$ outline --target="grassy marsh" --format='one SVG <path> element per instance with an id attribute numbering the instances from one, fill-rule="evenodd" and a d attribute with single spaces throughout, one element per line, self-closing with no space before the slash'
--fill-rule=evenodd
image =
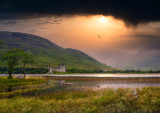
<path id="1" fill-rule="evenodd" d="M 148 88 L 136 89 L 128 89 L 130 88 L 124 89 L 120 88 L 116 90 L 110 89 L 105 89 L 98 91 L 87 90 L 85 91 L 70 91 L 54 92 L 54 93 L 41 96 L 31 97 L 21 97 L 21 96 L 8 99 L 1 99 L 0 104 L 0 112 L 6 113 L 11 112 L 26 113 L 30 112 L 35 113 L 64 113 L 68 112 L 73 113 L 104 113 L 114 113 L 121 112 L 125 113 L 132 112 L 139 113 L 143 112 L 148 113 L 148 112 L 152 113 L 156 113 L 160 112 L 160 88 L 158 87 L 146 87 Z"/>
<path id="2" fill-rule="evenodd" d="M 11 97 L 19 95 L 26 93 L 32 92 L 38 90 L 38 88 L 36 88 L 36 85 L 46 82 L 46 79 L 45 79 L 41 77 L 31 77 L 23 79 L 19 79 L 15 77 L 12 79 L 7 79 L 7 77 L 0 77 L 0 98 Z M 13 91 L 13 87 L 18 87 L 17 86 L 20 87 L 21 88 L 14 90 Z M 19 86 L 24 86 L 22 87 Z"/>
<path id="3" fill-rule="evenodd" d="M 14 91 L 10 92 L 1 92 L 0 97 L 4 97 L 0 99 L 0 113 L 9 113 L 7 112 L 16 113 L 71 113 L 130 113 L 128 112 L 137 113 L 142 113 L 140 112 L 149 113 L 156 113 L 160 112 L 160 87 L 145 87 L 141 88 L 107 88 L 99 90 L 94 90 L 87 88 L 83 90 L 66 90 L 54 92 L 38 94 L 30 96 L 23 96 L 22 93 L 31 93 L 39 89 L 38 88 L 34 88 Z M 151 82 L 160 83 L 160 78 L 100 78 L 70 77 L 46 77 L 44 78 L 34 77 L 23 79 L 12 78 L 14 79 L 10 80 L 4 77 L 0 77 L 0 87 L 3 87 L 13 85 L 33 85 L 45 82 L 47 80 L 77 80 L 92 81 L 94 82 L 99 81 L 122 82 L 145 83 Z M 13 97 L 11 98 L 5 98 L 7 97 Z"/>
<path id="4" fill-rule="evenodd" d="M 47 81 L 43 78 L 41 77 L 30 77 L 23 79 L 19 79 L 15 77 L 12 79 L 7 79 L 7 77 L 0 77 L 0 86 L 8 86 L 23 85 L 33 84 L 37 84 L 42 83 Z"/>

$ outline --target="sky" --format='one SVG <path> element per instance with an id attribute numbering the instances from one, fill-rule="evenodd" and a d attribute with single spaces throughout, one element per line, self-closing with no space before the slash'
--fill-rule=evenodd
<path id="1" fill-rule="evenodd" d="M 0 31 L 7 31 L 20 32 L 32 34 L 40 36 L 45 38 L 53 42 L 62 47 L 67 48 L 72 48 L 80 50 L 90 55 L 100 61 L 109 65 L 113 66 L 121 60 L 122 61 L 135 54 L 142 49 L 149 47 L 158 46 L 160 45 L 160 9 L 158 4 L 160 3 L 158 0 L 143 0 L 139 1 L 135 0 L 121 0 L 117 1 L 113 0 L 68 0 L 38 0 L 24 0 L 23 2 L 19 0 L 2 0 L 0 3 Z"/>

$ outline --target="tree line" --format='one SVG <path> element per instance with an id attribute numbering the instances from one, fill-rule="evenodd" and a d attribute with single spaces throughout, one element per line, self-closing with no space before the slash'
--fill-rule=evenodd
<path id="1" fill-rule="evenodd" d="M 160 70 L 150 70 L 146 71 L 140 70 L 113 70 L 105 71 L 98 69 L 90 70 L 80 69 L 70 68 L 72 69 L 67 69 L 67 72 L 70 73 L 160 73 Z"/>
<path id="2" fill-rule="evenodd" d="M 46 74 L 48 71 L 48 69 L 43 67 L 36 67 L 38 68 L 32 67 L 27 67 L 25 73 L 28 74 Z M 22 74 L 23 72 L 23 68 L 21 67 L 16 67 L 13 69 L 13 73 L 16 74 Z M 8 67 L 0 67 L 0 74 L 8 74 Z"/>
<path id="3" fill-rule="evenodd" d="M 9 79 L 13 79 L 12 78 L 13 71 L 16 66 L 20 64 L 22 65 L 23 75 L 24 73 L 24 77 L 25 79 L 26 67 L 28 64 L 32 64 L 31 65 L 35 64 L 34 56 L 28 51 L 24 51 L 23 49 L 12 49 L 10 50 L 9 50 L 1 56 L 1 60 L 3 60 L 7 62 L 7 67 L 9 76 L 8 77 Z"/>

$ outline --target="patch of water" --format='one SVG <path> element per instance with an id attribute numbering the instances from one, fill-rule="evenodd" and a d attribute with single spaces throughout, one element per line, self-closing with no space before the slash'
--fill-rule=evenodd
<path id="1" fill-rule="evenodd" d="M 160 83 L 158 82 L 153 82 L 153 81 L 145 83 L 146 82 L 137 82 L 131 83 L 127 81 L 120 81 L 122 80 L 116 81 L 98 80 L 94 81 L 90 80 L 64 80 L 66 79 L 61 80 L 47 79 L 49 80 L 45 83 L 37 85 L 31 86 L 27 86 L 23 85 L 19 86 L 15 86 L 2 88 L 0 89 L 0 93 L 3 92 L 11 92 L 17 90 L 21 90 L 34 88 L 38 88 L 40 90 L 35 91 L 32 93 L 26 93 L 26 95 L 33 95 L 31 96 L 38 94 L 43 94 L 41 95 L 45 94 L 59 91 L 80 90 L 90 89 L 97 90 L 107 88 L 111 88 L 115 89 L 120 88 L 134 88 L 151 87 L 160 87 Z"/>

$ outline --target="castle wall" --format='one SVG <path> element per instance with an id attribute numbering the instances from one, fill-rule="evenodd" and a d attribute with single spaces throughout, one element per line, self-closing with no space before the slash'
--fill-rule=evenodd
<path id="1" fill-rule="evenodd" d="M 54 72 L 54 71 L 59 72 L 66 72 L 66 68 L 64 64 L 60 64 L 59 67 L 56 68 L 48 67 L 48 73 L 50 73 L 50 74 Z"/>
<path id="2" fill-rule="evenodd" d="M 66 72 L 66 69 L 64 68 L 53 68 L 53 69 L 52 73 L 53 71 L 60 72 Z"/>
<path id="3" fill-rule="evenodd" d="M 48 72 L 49 74 L 53 73 L 53 68 L 52 67 L 48 67 Z"/>

